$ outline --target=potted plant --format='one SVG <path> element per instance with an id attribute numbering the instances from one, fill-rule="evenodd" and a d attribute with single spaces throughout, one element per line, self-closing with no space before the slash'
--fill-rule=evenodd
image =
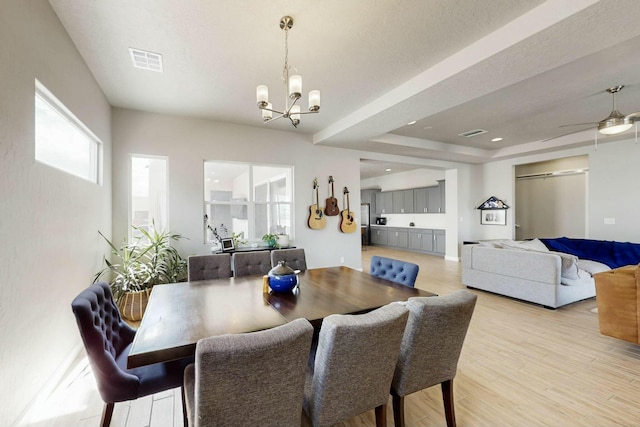
<path id="1" fill-rule="evenodd" d="M 104 257 L 105 267 L 94 276 L 94 283 L 107 274 L 111 274 L 110 284 L 114 298 L 123 317 L 129 320 L 137 321 L 142 319 L 152 287 L 157 284 L 185 281 L 187 274 L 187 261 L 183 259 L 175 248 L 171 246 L 171 241 L 176 241 L 184 236 L 164 231 L 159 232 L 152 221 L 152 228 L 148 231 L 140 227 L 132 226 L 140 235 L 134 242 L 124 243 L 119 249 L 100 232 L 99 233 L 105 240 L 111 248 L 112 261 Z"/>
<path id="2" fill-rule="evenodd" d="M 278 239 L 278 234 L 268 233 L 262 236 L 262 240 L 266 242 L 270 248 L 279 248 Z"/>

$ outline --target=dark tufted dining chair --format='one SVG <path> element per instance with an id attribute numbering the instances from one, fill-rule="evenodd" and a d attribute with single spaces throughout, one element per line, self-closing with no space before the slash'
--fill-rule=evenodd
<path id="1" fill-rule="evenodd" d="M 271 259 L 269 251 L 234 252 L 233 256 L 234 276 L 238 277 L 252 275 L 266 275 L 271 269 Z"/>
<path id="2" fill-rule="evenodd" d="M 173 388 L 181 387 L 184 369 L 190 360 L 161 363 L 130 369 L 126 367 L 129 350 L 136 332 L 122 320 L 118 309 L 113 300 L 111 290 L 107 283 L 101 282 L 92 285 L 80 293 L 72 302 L 72 308 L 96 381 L 100 395 L 105 404 L 102 416 L 101 427 L 109 427 L 115 402 L 127 401 Z"/>
<path id="3" fill-rule="evenodd" d="M 372 256 L 370 264 L 370 274 L 388 280 L 410 287 L 414 287 L 420 266 L 412 263 L 379 256 Z"/>

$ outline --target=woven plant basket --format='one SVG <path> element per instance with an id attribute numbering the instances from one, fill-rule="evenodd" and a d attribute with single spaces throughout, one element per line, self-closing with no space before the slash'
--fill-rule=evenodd
<path id="1" fill-rule="evenodd" d="M 152 289 L 145 289 L 145 290 L 133 292 L 126 292 L 120 299 L 117 304 L 122 317 L 131 321 L 140 321 L 142 318 L 145 310 L 147 306 L 149 297 Z"/>

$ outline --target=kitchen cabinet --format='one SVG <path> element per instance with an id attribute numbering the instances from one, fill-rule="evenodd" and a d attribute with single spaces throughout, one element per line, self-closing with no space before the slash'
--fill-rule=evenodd
<path id="1" fill-rule="evenodd" d="M 387 230 L 388 236 L 388 245 L 398 248 L 408 248 L 408 232 L 406 228 L 390 228 Z"/>
<path id="2" fill-rule="evenodd" d="M 446 251 L 446 235 L 444 230 L 434 230 L 433 239 L 433 252 L 444 255 Z"/>
<path id="3" fill-rule="evenodd" d="M 414 213 L 445 213 L 444 204 L 444 194 L 445 192 L 444 181 L 439 181 L 439 185 L 414 189 Z"/>
<path id="4" fill-rule="evenodd" d="M 371 244 L 376 245 L 384 245 L 384 246 L 388 245 L 388 232 L 387 228 L 382 227 L 378 227 L 372 226 L 371 229 Z"/>
<path id="5" fill-rule="evenodd" d="M 376 202 L 375 210 L 376 214 L 388 214 L 393 213 L 393 199 L 392 192 L 377 192 L 375 195 L 375 204 Z"/>
<path id="6" fill-rule="evenodd" d="M 392 213 L 414 213 L 414 192 L 413 188 L 408 190 L 397 190 L 392 192 L 392 205 L 393 203 Z"/>
<path id="7" fill-rule="evenodd" d="M 433 250 L 433 230 L 427 229 L 417 229 L 409 231 L 409 248 L 415 250 L 421 251 L 432 252 Z"/>
<path id="8" fill-rule="evenodd" d="M 446 251 L 446 234 L 445 230 L 437 229 L 426 229 L 410 227 L 396 227 L 372 226 L 371 230 L 371 244 L 385 246 L 428 254 L 444 256 Z"/>

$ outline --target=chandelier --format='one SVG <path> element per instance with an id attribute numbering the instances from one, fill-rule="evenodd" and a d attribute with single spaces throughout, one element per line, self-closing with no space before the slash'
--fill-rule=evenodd
<path id="1" fill-rule="evenodd" d="M 300 106 L 295 103 L 301 98 L 302 88 L 302 77 L 298 75 L 289 76 L 290 67 L 288 63 L 288 31 L 293 27 L 293 18 L 289 16 L 284 16 L 280 21 L 280 28 L 284 30 L 285 34 L 285 55 L 282 79 L 283 79 L 285 87 L 285 105 L 283 111 L 273 109 L 272 105 L 268 99 L 268 87 L 265 85 L 258 85 L 256 91 L 258 108 L 262 110 L 262 116 L 265 123 L 276 120 L 280 118 L 289 118 L 294 127 L 297 127 L 300 122 L 300 114 L 308 114 L 317 113 L 320 108 L 320 90 L 313 90 L 308 93 L 309 111 L 301 112 Z M 273 113 L 277 114 L 273 118 Z"/>

